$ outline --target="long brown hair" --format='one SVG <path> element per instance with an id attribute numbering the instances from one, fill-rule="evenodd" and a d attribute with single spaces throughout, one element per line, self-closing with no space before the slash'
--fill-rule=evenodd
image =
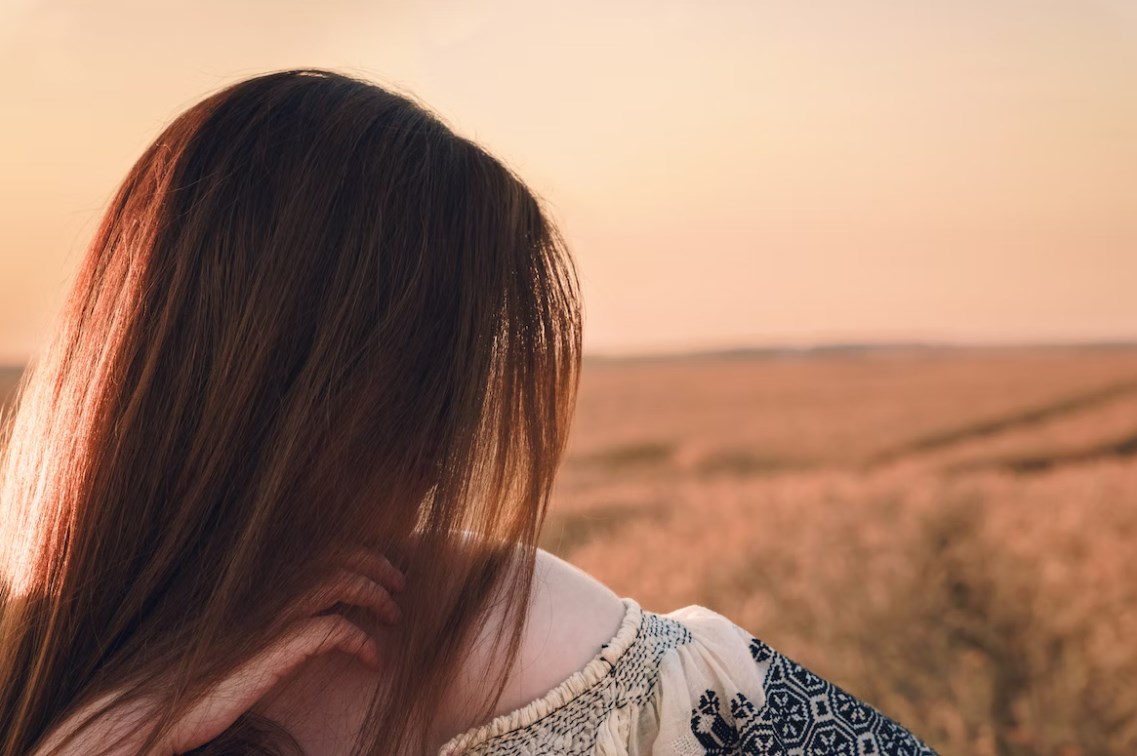
<path id="1" fill-rule="evenodd" d="M 578 277 L 565 244 L 542 201 L 502 162 L 454 131 L 415 99 L 358 78 L 318 68 L 271 72 L 229 86 L 190 108 L 170 124 L 136 162 L 115 195 L 92 241 L 51 345 L 24 376 L 14 414 L 6 420 L 0 512 L 0 755 L 28 753 L 60 716 L 122 684 L 139 696 L 163 693 L 163 728 L 195 697 L 281 633 L 285 602 L 313 585 L 320 566 L 362 543 L 384 552 L 407 576 L 397 651 L 389 655 L 388 685 L 376 694 L 359 751 L 367 753 L 422 753 L 428 722 L 496 591 L 528 596 L 540 529 L 575 403 L 580 363 L 581 321 Z M 525 616 L 523 601 L 514 604 L 502 642 L 507 661 L 515 657 Z M 246 717 L 232 729 L 248 749 L 269 750 L 271 736 Z M 506 665 L 483 715 L 491 712 L 503 687 Z"/>

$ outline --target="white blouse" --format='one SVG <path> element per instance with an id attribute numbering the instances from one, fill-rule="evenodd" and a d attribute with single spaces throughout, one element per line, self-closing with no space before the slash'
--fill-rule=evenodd
<path id="1" fill-rule="evenodd" d="M 588 664 L 539 699 L 449 740 L 438 756 L 516 755 L 520 756 L 593 754 L 597 756 L 936 756 L 932 749 L 898 723 L 782 655 L 723 616 L 696 604 L 663 615 L 643 610 L 635 600 L 624 597 L 625 615 L 617 632 Z"/>

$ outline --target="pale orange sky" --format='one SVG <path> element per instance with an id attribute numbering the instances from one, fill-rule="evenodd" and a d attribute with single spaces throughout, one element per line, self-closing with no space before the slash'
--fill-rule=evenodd
<path id="1" fill-rule="evenodd" d="M 414 93 L 462 133 L 488 146 L 550 201 L 580 264 L 584 287 L 586 351 L 607 353 L 866 340 L 1040 341 L 1137 338 L 1137 3 L 1126 0 L 791 1 L 723 0 L 448 2 L 268 2 L 116 0 L 0 0 L 0 62 L 5 80 L 0 107 L 0 362 L 21 360 L 41 346 L 103 207 L 135 158 L 169 120 L 210 91 L 261 71 L 298 66 L 334 67 Z"/>

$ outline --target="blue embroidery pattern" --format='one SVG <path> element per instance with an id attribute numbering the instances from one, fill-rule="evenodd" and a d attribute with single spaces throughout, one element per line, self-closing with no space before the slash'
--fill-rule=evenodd
<path id="1" fill-rule="evenodd" d="M 709 756 L 938 756 L 932 749 L 898 724 L 843 690 L 783 656 L 756 638 L 751 638 L 750 651 L 756 664 L 770 663 L 762 686 L 766 695 L 766 705 L 758 707 L 741 692 L 730 700 L 728 714 L 715 690 L 706 690 L 691 713 L 691 731 Z"/>

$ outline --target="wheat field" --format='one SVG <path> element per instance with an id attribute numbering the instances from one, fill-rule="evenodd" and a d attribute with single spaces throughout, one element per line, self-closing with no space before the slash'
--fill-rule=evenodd
<path id="1" fill-rule="evenodd" d="M 696 602 L 723 613 L 777 649 L 899 719 L 945 754 L 1137 754 L 1137 348 L 1055 349 L 853 351 L 786 356 L 594 361 L 586 366 L 570 446 L 544 532 L 544 545 L 652 610 L 665 611 Z"/>
<path id="2" fill-rule="evenodd" d="M 885 711 L 947 754 L 1091 756 L 1137 752 L 1137 348 L 871 350 L 811 354 L 586 361 L 569 448 L 552 501 L 541 544 L 654 611 L 668 611 L 694 602 L 723 613 L 778 650 Z"/>

